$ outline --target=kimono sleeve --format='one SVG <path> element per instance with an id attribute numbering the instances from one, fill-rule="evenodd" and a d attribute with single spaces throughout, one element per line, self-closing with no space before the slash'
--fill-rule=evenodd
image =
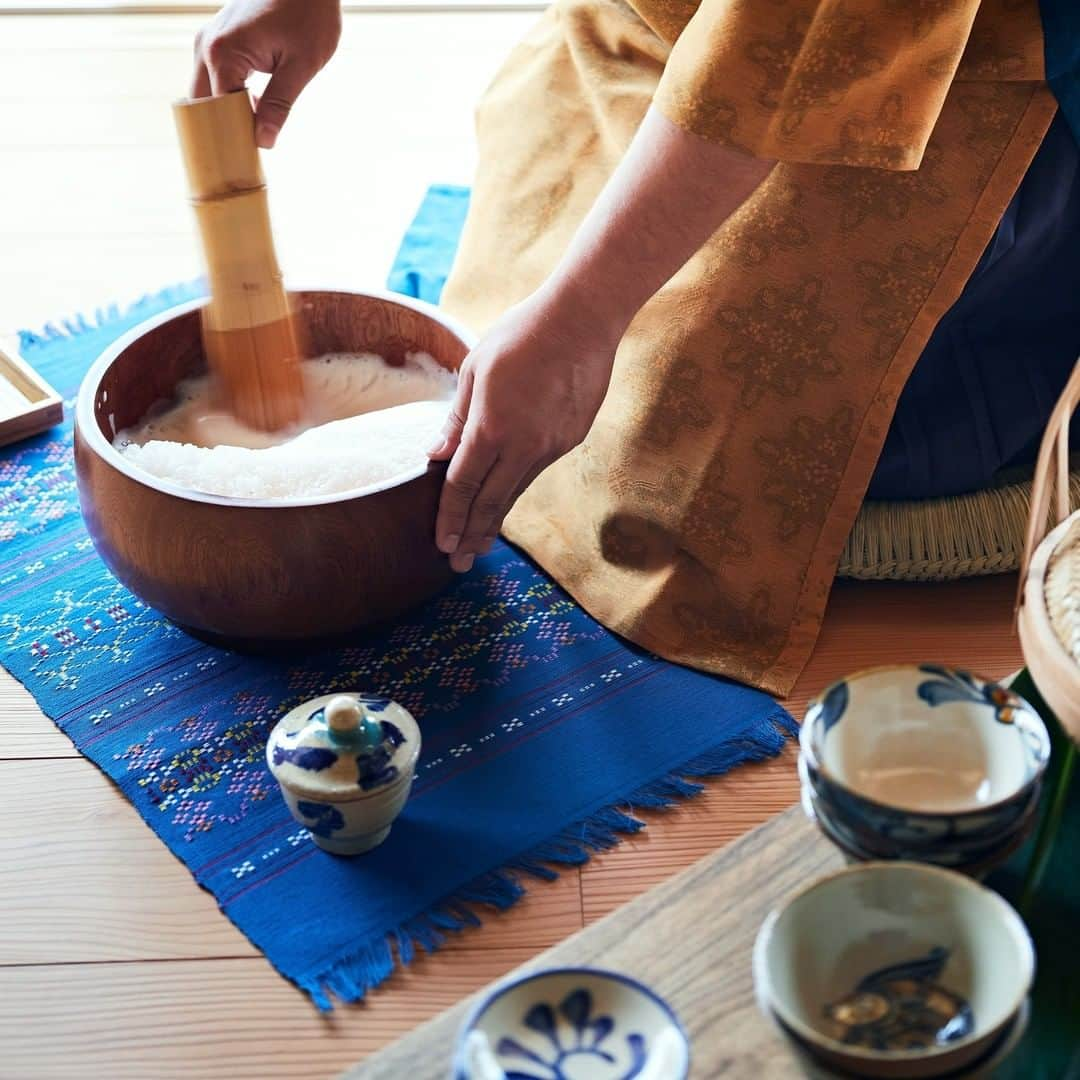
<path id="1" fill-rule="evenodd" d="M 658 90 L 655 104 L 672 121 L 691 132 L 758 157 L 797 163 L 841 164 L 897 170 L 916 170 L 961 61 L 980 7 L 980 0 L 704 0 L 675 42 Z"/>

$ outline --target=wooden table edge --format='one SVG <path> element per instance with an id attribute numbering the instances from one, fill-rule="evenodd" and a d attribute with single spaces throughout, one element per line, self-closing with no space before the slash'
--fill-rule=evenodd
<path id="1" fill-rule="evenodd" d="M 716 879 L 732 873 L 748 859 L 752 861 L 768 852 L 792 853 L 798 861 L 807 863 L 804 870 L 823 873 L 842 865 L 839 855 L 806 819 L 798 806 L 790 807 L 730 843 L 706 855 L 684 871 L 651 888 L 629 902 L 465 998 L 365 1060 L 339 1074 L 338 1080 L 400 1080 L 407 1075 L 413 1080 L 449 1077 L 457 1033 L 472 1009 L 496 988 L 546 966 L 593 966 L 588 959 L 572 959 L 571 953 L 590 954 L 589 943 L 603 939 L 613 927 L 634 923 L 692 893 L 703 878 Z M 745 961 L 745 970 L 730 972 L 737 979 L 749 979 L 753 937 L 732 943 Z M 758 912 L 758 924 L 778 899 L 792 890 L 788 883 L 775 896 L 763 897 Z M 435 1071 L 419 1073 L 411 1065 L 414 1056 L 439 1065 Z M 777 1048 L 782 1048 L 782 1041 L 776 1037 Z M 756 1004 L 751 1000 L 748 1005 L 756 1011 Z M 665 997 L 669 996 L 662 987 L 659 991 Z M 403 1071 L 406 1061 L 411 1067 Z"/>

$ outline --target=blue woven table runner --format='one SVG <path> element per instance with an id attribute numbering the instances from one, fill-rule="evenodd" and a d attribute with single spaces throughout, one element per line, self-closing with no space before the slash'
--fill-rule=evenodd
<path id="1" fill-rule="evenodd" d="M 577 864 L 641 826 L 631 815 L 634 807 L 663 807 L 700 789 L 688 780 L 778 753 L 792 724 L 785 710 L 760 693 L 670 665 L 621 642 L 584 613 L 532 563 L 504 544 L 438 598 L 377 636 L 360 634 L 335 648 L 292 660 L 243 657 L 199 643 L 165 621 L 116 582 L 96 556 L 79 518 L 68 424 L 0 452 L 0 660 L 80 750 L 109 776 L 168 847 L 278 970 L 329 1009 L 332 997 L 356 1001 L 422 948 L 435 949 L 446 932 L 479 923 L 485 906 L 507 907 L 521 895 L 524 876 L 553 877 L 559 864 Z M 386 843 L 372 854 L 348 860 L 321 852 L 289 815 L 263 760 L 265 740 L 277 717 L 305 699 L 335 690 L 360 689 L 396 698 L 417 716 L 425 738 L 414 793 Z M 115 311 L 23 339 L 24 356 L 64 395 L 69 413 L 82 373 L 103 348 L 131 325 L 194 293 L 186 288 L 148 299 L 123 315 Z"/>

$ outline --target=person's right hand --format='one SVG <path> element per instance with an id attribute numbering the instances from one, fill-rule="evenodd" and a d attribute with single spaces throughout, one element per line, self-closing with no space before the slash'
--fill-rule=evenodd
<path id="1" fill-rule="evenodd" d="M 231 0 L 195 37 L 195 71 L 191 96 L 196 98 L 220 95 L 243 89 L 249 76 L 256 71 L 272 75 L 256 106 L 256 137 L 259 147 L 272 148 L 297 96 L 334 54 L 341 34 L 340 0 Z"/>

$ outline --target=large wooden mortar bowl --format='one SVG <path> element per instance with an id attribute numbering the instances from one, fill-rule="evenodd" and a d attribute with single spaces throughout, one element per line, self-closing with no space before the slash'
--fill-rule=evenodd
<path id="1" fill-rule="evenodd" d="M 205 371 L 198 301 L 174 308 L 136 327 L 98 357 L 79 390 L 75 426 L 75 463 L 82 512 L 97 552 L 120 581 L 150 606 L 197 636 L 235 647 L 259 647 L 272 642 L 329 637 L 394 617 L 437 593 L 451 578 L 448 560 L 434 546 L 434 522 L 445 466 L 427 465 L 384 485 L 356 492 L 288 500 L 235 499 L 187 490 L 133 468 L 111 445 L 115 432 L 136 424 L 154 403 L 172 398 L 178 381 Z M 469 350 L 470 334 L 433 307 L 401 297 L 314 289 L 295 293 L 297 316 L 310 354 L 371 351 L 399 364 L 407 352 L 426 351 L 447 369 L 456 370 Z"/>

